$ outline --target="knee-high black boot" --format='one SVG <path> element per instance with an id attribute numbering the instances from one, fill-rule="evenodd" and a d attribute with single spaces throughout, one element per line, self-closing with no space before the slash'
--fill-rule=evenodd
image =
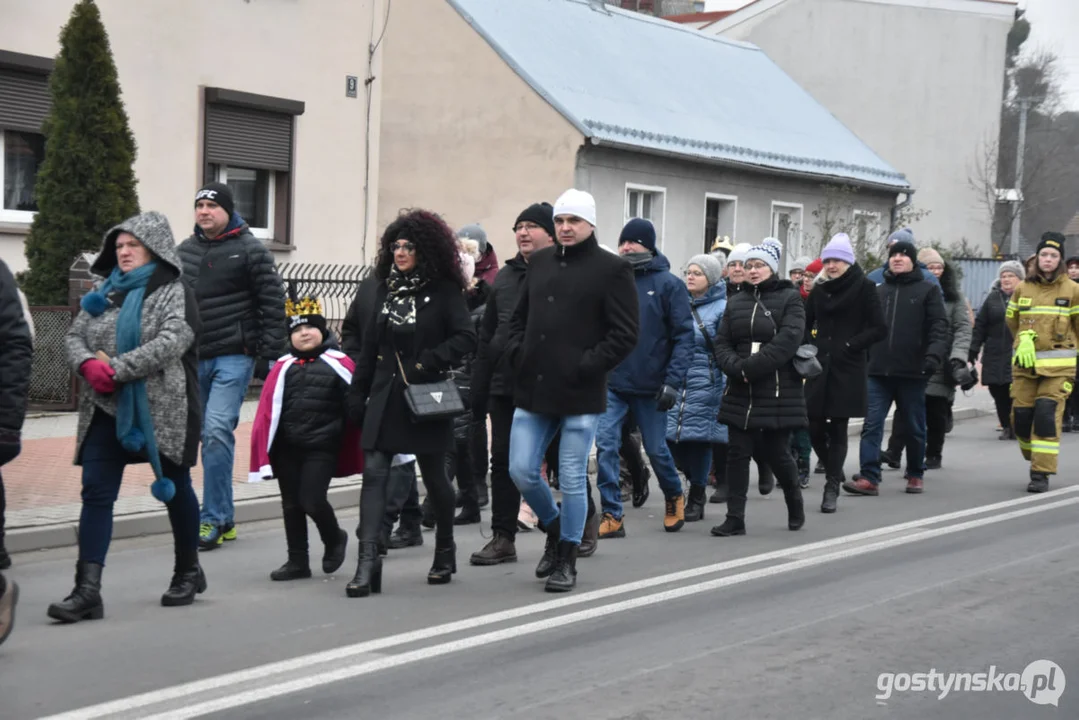
<path id="1" fill-rule="evenodd" d="M 346 595 L 351 598 L 366 597 L 372 593 L 381 593 L 382 560 L 380 556 L 377 542 L 363 541 L 360 546 L 358 566 L 354 577 L 346 586 Z"/>

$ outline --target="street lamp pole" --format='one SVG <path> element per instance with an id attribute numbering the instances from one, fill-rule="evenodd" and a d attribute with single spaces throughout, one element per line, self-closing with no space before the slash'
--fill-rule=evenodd
<path id="1" fill-rule="evenodd" d="M 1019 98 L 1019 104 L 1020 108 L 1015 180 L 1016 198 L 1016 205 L 1013 215 L 1011 227 L 1010 252 L 1011 256 L 1018 256 L 1019 250 L 1019 239 L 1022 213 L 1024 198 L 1023 187 L 1025 143 L 1027 124 L 1027 119 L 1030 103 L 1029 98 Z"/>

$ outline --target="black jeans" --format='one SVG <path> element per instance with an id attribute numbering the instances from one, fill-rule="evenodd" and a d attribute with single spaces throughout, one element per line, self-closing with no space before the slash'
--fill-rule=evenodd
<path id="1" fill-rule="evenodd" d="M 844 466 L 848 451 L 848 418 L 822 418 L 814 417 L 809 419 L 810 426 L 809 431 L 813 450 L 826 467 L 826 479 L 838 481 L 844 480 Z"/>
<path id="2" fill-rule="evenodd" d="M 728 516 L 744 520 L 750 473 L 750 460 L 754 458 L 755 448 L 759 455 L 759 460 L 764 461 L 774 474 L 788 501 L 800 497 L 797 466 L 790 452 L 790 430 L 742 430 L 730 427 L 727 462 L 728 504 Z"/>
<path id="3" fill-rule="evenodd" d="M 328 489 L 337 465 L 337 452 L 325 450 L 312 450 L 284 444 L 275 447 L 272 453 L 272 464 L 279 483 L 284 524 L 289 557 L 306 563 L 308 554 L 308 537 L 307 516 L 314 521 L 323 544 L 328 547 L 335 546 L 339 541 L 340 527 L 334 511 L 327 498 Z"/>
<path id="4" fill-rule="evenodd" d="M 470 424 L 465 437 L 456 438 L 453 446 L 450 452 L 446 454 L 446 476 L 452 482 L 455 477 L 463 502 L 462 508 L 478 508 L 478 490 L 473 472 L 472 453 L 472 428 Z"/>
<path id="5" fill-rule="evenodd" d="M 375 450 L 365 452 L 364 479 L 360 499 L 360 538 L 362 542 L 377 542 L 385 521 L 389 491 L 393 454 Z M 427 494 L 433 504 L 436 520 L 436 547 L 450 547 L 453 541 L 453 522 L 455 506 L 454 491 L 445 473 L 446 464 L 445 453 L 417 454 L 417 461 L 420 467 Z"/>
<path id="6" fill-rule="evenodd" d="M 1010 391 L 1010 384 L 992 384 L 987 386 L 990 394 L 994 402 L 998 420 L 1002 429 L 1006 430 L 1010 428 L 1011 424 L 1010 415 L 1011 417 L 1012 401 Z"/>
<path id="7" fill-rule="evenodd" d="M 509 453 L 510 435 L 514 410 L 512 396 L 491 396 L 488 405 L 491 421 L 491 493 L 492 531 L 498 531 L 512 538 L 516 535 L 521 496 L 509 473 Z"/>
<path id="8" fill-rule="evenodd" d="M 84 562 L 104 565 L 113 530 L 113 507 L 118 495 L 126 465 L 145 462 L 126 451 L 116 437 L 116 423 L 114 418 L 98 409 L 94 414 L 81 449 L 80 458 L 82 465 L 82 506 L 79 525 L 79 559 Z M 194 563 L 197 557 L 199 536 L 199 502 L 191 484 L 190 468 L 175 464 L 165 456 L 160 457 L 163 475 L 172 479 L 176 487 L 175 497 L 166 505 L 172 529 L 176 557 L 186 563 Z"/>
<path id="9" fill-rule="evenodd" d="M 945 397 L 926 395 L 925 400 L 926 432 L 926 442 L 925 457 L 941 457 L 946 434 L 947 425 L 951 410 L 952 401 Z M 899 460 L 906 445 L 906 432 L 907 428 L 902 414 L 897 412 L 893 417 L 892 433 L 889 439 L 888 448 L 889 454 Z"/>

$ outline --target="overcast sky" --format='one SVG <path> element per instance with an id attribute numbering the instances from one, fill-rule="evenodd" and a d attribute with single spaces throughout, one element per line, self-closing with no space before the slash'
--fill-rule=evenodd
<path id="1" fill-rule="evenodd" d="M 1066 75 L 1063 79 L 1064 102 L 1070 109 L 1079 111 L 1079 0 L 1020 0 L 1020 4 L 1026 9 L 1026 16 L 1032 24 L 1032 33 L 1026 44 L 1026 48 L 1045 48 L 1053 51 L 1060 57 L 1062 69 Z M 706 0 L 706 9 L 710 11 L 734 9 L 746 5 L 748 0 Z"/>

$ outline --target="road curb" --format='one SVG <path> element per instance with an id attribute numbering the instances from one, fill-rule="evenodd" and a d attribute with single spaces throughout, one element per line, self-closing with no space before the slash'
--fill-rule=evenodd
<path id="1" fill-rule="evenodd" d="M 56 524 L 8 530 L 5 537 L 6 545 L 9 552 L 15 553 L 72 546 L 77 544 L 78 537 L 76 521 Z M 122 539 L 170 533 L 171 529 L 167 513 L 163 510 L 114 517 L 113 539 Z M 235 518 L 237 523 L 244 523 L 276 519 L 281 517 L 280 498 L 275 496 L 235 502 Z M 328 498 L 335 510 L 351 510 L 358 507 L 360 483 L 330 488 Z M 983 417 L 994 413 L 991 408 L 967 407 L 953 410 L 953 420 L 957 422 Z M 851 423 L 849 427 L 849 436 L 860 434 L 863 422 L 859 420 Z M 887 435 L 892 422 L 890 417 L 886 422 L 885 429 Z M 423 487 L 421 482 L 420 489 L 422 496 Z M 590 466 L 595 463 L 592 457 Z"/>

